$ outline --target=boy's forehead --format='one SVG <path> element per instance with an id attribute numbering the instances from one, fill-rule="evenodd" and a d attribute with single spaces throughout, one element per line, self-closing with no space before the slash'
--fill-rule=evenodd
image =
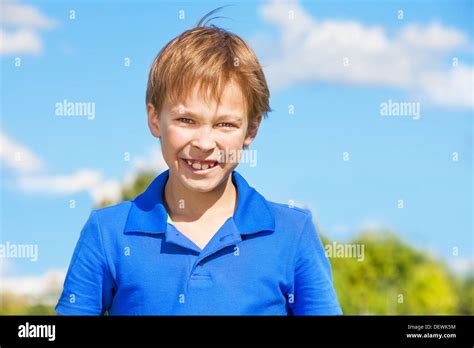
<path id="1" fill-rule="evenodd" d="M 203 113 L 207 113 L 211 110 L 218 110 L 219 114 L 227 114 L 235 116 L 243 116 L 245 113 L 246 105 L 245 100 L 240 87 L 237 83 L 230 81 L 223 87 L 219 96 L 220 100 L 216 100 L 209 92 L 207 95 L 203 92 L 199 85 L 197 84 L 191 89 L 185 97 L 180 100 L 173 101 L 169 100 L 169 107 L 173 113 L 189 113 L 189 112 L 198 114 Z"/>

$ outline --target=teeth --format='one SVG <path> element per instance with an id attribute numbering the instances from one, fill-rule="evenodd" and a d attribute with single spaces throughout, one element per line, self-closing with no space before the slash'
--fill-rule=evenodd
<path id="1" fill-rule="evenodd" d="M 212 168 L 215 166 L 216 162 L 205 163 L 201 163 L 197 161 L 196 162 L 191 160 L 186 160 L 187 163 L 192 167 L 197 170 L 205 170 L 211 168 Z"/>

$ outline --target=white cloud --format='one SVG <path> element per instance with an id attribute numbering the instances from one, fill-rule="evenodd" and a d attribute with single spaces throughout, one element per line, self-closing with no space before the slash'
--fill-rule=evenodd
<path id="1" fill-rule="evenodd" d="M 21 4 L 15 1 L 3 1 L 0 6 L 0 24 L 7 26 L 24 27 L 39 29 L 48 29 L 52 28 L 57 24 L 51 19 L 50 19 L 33 6 Z"/>
<path id="2" fill-rule="evenodd" d="M 120 181 L 116 180 L 104 180 L 96 185 L 89 188 L 88 191 L 93 199 L 94 203 L 99 203 L 103 201 L 117 202 L 120 200 L 122 187 Z"/>
<path id="3" fill-rule="evenodd" d="M 463 65 L 458 66 L 458 67 L 447 72 L 432 72 L 420 76 L 420 88 L 430 97 L 432 101 L 439 101 L 439 103 L 445 106 L 457 107 L 458 106 L 473 107 L 474 105 L 473 83 L 474 77 L 474 68 Z"/>
<path id="4" fill-rule="evenodd" d="M 11 274 L 14 270 L 13 264 L 9 260 L 8 258 L 4 257 L 0 257 L 0 277 L 2 278 L 6 275 Z"/>
<path id="5" fill-rule="evenodd" d="M 144 172 L 153 172 L 157 175 L 167 169 L 168 167 L 159 148 L 153 148 L 144 156 L 139 156 L 135 158 L 132 158 L 131 167 L 128 173 L 126 173 L 122 180 L 109 180 L 105 181 L 101 180 L 99 185 L 92 187 L 89 191 L 94 199 L 94 202 L 98 203 L 104 200 L 111 202 L 118 202 L 120 199 L 123 186 L 131 184 L 134 182 L 138 174 Z"/>
<path id="6" fill-rule="evenodd" d="M 29 5 L 25 5 L 15 1 L 5 1 L 0 4 L 0 25 L 3 27 L 0 30 L 0 55 L 25 54 L 38 54 L 42 52 L 43 48 L 42 40 L 40 34 L 40 30 L 51 29 L 58 25 L 55 21 L 49 18 L 34 7 Z"/>
<path id="7" fill-rule="evenodd" d="M 357 228 L 355 229 L 358 231 L 364 231 L 362 230 L 369 231 L 385 231 L 390 230 L 389 226 L 385 223 L 382 221 L 373 219 L 373 220 L 368 219 L 370 220 L 366 220 L 359 224 Z"/>
<path id="8" fill-rule="evenodd" d="M 102 174 L 95 170 L 89 169 L 80 169 L 71 174 L 65 175 L 50 174 L 41 172 L 45 166 L 38 156 L 24 145 L 18 143 L 2 132 L 0 132 L 0 163 L 13 171 L 15 179 L 22 190 L 26 192 L 62 195 L 68 195 L 84 191 L 88 192 L 96 203 L 104 199 L 117 200 L 120 194 L 120 182 L 116 180 L 107 180 L 103 178 Z"/>
<path id="9" fill-rule="evenodd" d="M 2 132 L 0 132 L 0 163 L 8 167 L 21 173 L 35 172 L 42 169 L 44 166 L 41 160 L 33 152 L 23 145 L 17 143 L 11 139 L 5 134 Z"/>
<path id="10" fill-rule="evenodd" d="M 2 277 L 0 284 L 0 293 L 8 292 L 20 296 L 27 296 L 33 299 L 41 300 L 44 302 L 49 302 L 54 303 L 57 299 L 57 294 L 61 291 L 67 270 L 56 269 L 52 269 L 38 276 L 12 276 Z"/>
<path id="11" fill-rule="evenodd" d="M 133 159 L 130 171 L 127 173 L 122 181 L 118 180 L 105 178 L 100 172 L 92 169 L 82 168 L 68 175 L 60 174 L 42 173 L 41 171 L 45 166 L 41 160 L 29 149 L 25 146 L 18 143 L 2 132 L 0 132 L 0 163 L 13 170 L 17 184 L 24 192 L 33 193 L 39 193 L 53 195 L 69 195 L 81 192 L 88 192 L 95 203 L 99 203 L 103 201 L 118 202 L 120 198 L 123 183 L 127 184 L 133 182 L 139 172 L 148 171 L 154 172 L 158 174 L 167 168 L 160 149 L 156 147 L 145 156 Z"/>
<path id="12" fill-rule="evenodd" d="M 455 67 L 451 65 L 453 49 L 464 51 L 472 47 L 465 33 L 436 23 L 425 26 L 411 25 L 404 26 L 392 37 L 387 34 L 382 26 L 367 26 L 356 21 L 330 20 L 319 20 L 311 16 L 296 2 L 280 2 L 274 1 L 265 4 L 260 10 L 263 18 L 277 27 L 281 34 L 279 41 L 272 44 L 279 49 L 272 50 L 272 56 L 268 57 L 266 72 L 271 88 L 283 88 L 300 83 L 320 81 L 395 87 L 404 89 L 413 95 L 432 104 L 450 107 L 474 107 L 472 83 L 474 68 L 461 62 Z"/>
<path id="13" fill-rule="evenodd" d="M 96 204 L 103 201 L 114 202 L 119 202 L 123 184 L 128 184 L 132 183 L 140 172 L 149 171 L 159 173 L 167 169 L 167 166 L 162 156 L 160 149 L 156 148 L 152 150 L 145 156 L 132 159 L 130 171 L 124 176 L 123 180 L 105 178 L 99 171 L 86 168 L 82 168 L 72 173 L 68 174 L 42 173 L 44 165 L 32 151 L 25 146 L 17 143 L 6 135 L 0 132 L 0 161 L 8 167 L 13 170 L 16 183 L 21 190 L 28 193 L 38 193 L 52 195 L 70 195 L 81 192 L 88 192 Z"/>
<path id="14" fill-rule="evenodd" d="M 10 33 L 0 29 L 0 54 L 37 54 L 42 52 L 42 44 L 41 39 L 38 33 L 32 30 L 28 29 L 21 29 Z"/>
<path id="15" fill-rule="evenodd" d="M 415 48 L 419 48 L 437 50 L 448 50 L 468 44 L 468 40 L 465 34 L 451 28 L 442 27 L 439 23 L 433 23 L 425 28 L 414 24 L 407 25 L 401 28 L 399 35 L 400 41 Z"/>
<path id="16" fill-rule="evenodd" d="M 98 185 L 101 181 L 101 175 L 95 171 L 86 169 L 82 169 L 70 175 L 61 175 L 25 176 L 20 179 L 20 187 L 26 191 L 35 192 L 41 192 L 46 191 L 55 194 L 69 194 L 87 190 Z"/>
<path id="17" fill-rule="evenodd" d="M 153 149 L 149 151 L 147 155 L 143 157 L 138 157 L 132 161 L 133 170 L 141 172 L 143 171 L 147 171 L 160 172 L 168 168 L 168 167 L 162 155 L 161 150 L 157 148 L 153 148 Z"/>
<path id="18" fill-rule="evenodd" d="M 69 175 L 33 175 L 20 177 L 18 182 L 21 189 L 26 192 L 35 193 L 42 193 L 52 195 L 69 195 L 81 192 L 88 192 L 96 204 L 104 200 L 115 201 L 119 199 L 121 191 L 121 185 L 119 181 L 115 180 L 107 180 L 103 178 L 102 174 L 97 171 L 89 169 L 81 169 Z"/>
<path id="19" fill-rule="evenodd" d="M 448 261 L 452 261 L 449 264 L 452 270 L 457 273 L 462 275 L 466 275 L 471 274 L 474 272 L 474 259 L 471 257 L 463 257 L 457 256 L 459 257 L 453 257 Z"/>

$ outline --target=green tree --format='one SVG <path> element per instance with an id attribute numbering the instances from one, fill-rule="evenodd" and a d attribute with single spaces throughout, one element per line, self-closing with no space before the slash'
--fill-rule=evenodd
<path id="1" fill-rule="evenodd" d="M 345 314 L 428 314 L 453 314 L 457 312 L 459 307 L 459 297 L 456 291 L 456 287 L 449 272 L 442 263 L 433 259 L 425 253 L 414 248 L 404 243 L 393 233 L 389 231 L 364 231 L 349 244 L 364 245 L 364 258 L 359 262 L 357 258 L 343 257 L 336 257 L 330 258 L 333 269 L 333 274 L 335 286 L 341 305 Z"/>
<path id="2" fill-rule="evenodd" d="M 464 278 L 458 277 L 455 280 L 458 294 L 460 295 L 457 312 L 458 314 L 467 315 L 474 315 L 474 272 L 470 271 Z"/>
<path id="3" fill-rule="evenodd" d="M 48 303 L 36 302 L 32 301 L 31 299 L 24 295 L 19 295 L 9 292 L 3 292 L 0 296 L 0 315 L 55 315 L 54 306 Z"/>
<path id="4" fill-rule="evenodd" d="M 109 201 L 111 200 L 103 200 L 99 203 L 97 207 L 103 207 L 108 206 L 122 202 L 120 201 L 132 200 L 140 194 L 145 191 L 148 186 L 153 180 L 157 175 L 157 174 L 153 172 L 148 171 L 146 172 L 142 172 L 135 176 L 134 180 L 130 184 L 126 184 L 122 187 L 119 202 Z"/>

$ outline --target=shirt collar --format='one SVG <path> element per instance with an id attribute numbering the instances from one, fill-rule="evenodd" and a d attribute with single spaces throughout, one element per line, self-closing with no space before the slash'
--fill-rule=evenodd
<path id="1" fill-rule="evenodd" d="M 132 201 L 125 227 L 124 232 L 166 233 L 168 216 L 164 202 L 164 188 L 169 176 L 169 170 L 166 170 L 154 179 L 145 191 Z M 266 199 L 247 183 L 245 179 L 235 170 L 232 173 L 232 180 L 237 189 L 237 205 L 232 219 L 241 235 L 245 235 L 257 233 L 263 231 L 274 231 L 275 227 L 275 220 L 271 209 Z"/>

